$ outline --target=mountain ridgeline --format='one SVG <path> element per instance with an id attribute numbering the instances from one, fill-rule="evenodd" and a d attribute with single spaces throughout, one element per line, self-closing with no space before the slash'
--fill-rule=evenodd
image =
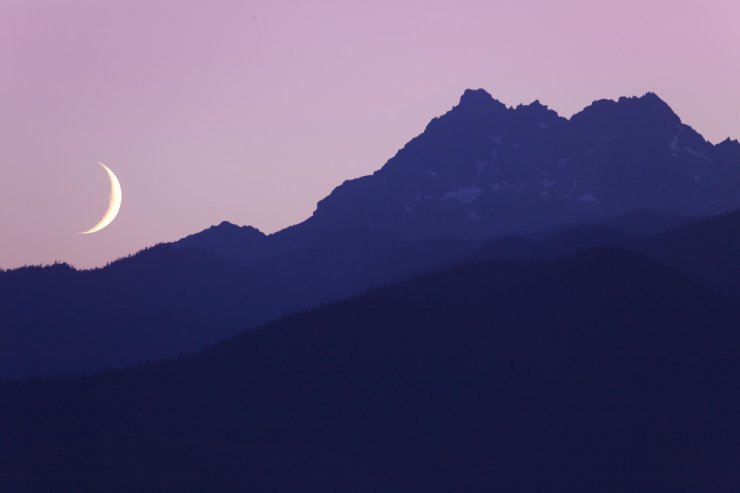
<path id="1" fill-rule="evenodd" d="M 373 175 L 347 181 L 322 200 L 308 220 L 271 235 L 225 222 L 169 244 L 160 244 L 99 269 L 79 271 L 64 264 L 0 271 L 0 491 L 235 491 L 624 492 L 727 493 L 740 491 L 740 156 L 738 141 L 709 144 L 654 94 L 595 103 L 567 120 L 538 102 L 509 109 L 482 90 L 468 91 L 453 109 L 433 121 Z"/>
<path id="2" fill-rule="evenodd" d="M 703 492 L 728 493 L 738 491 L 740 357 L 740 314 L 726 299 L 645 257 L 613 249 L 597 249 L 565 260 L 469 263 L 368 292 L 360 297 L 284 318 L 189 357 L 85 378 L 0 383 L 0 488 L 4 491 L 436 491 Z"/>
<path id="3" fill-rule="evenodd" d="M 738 296 L 740 285 L 723 262 L 734 262 L 737 216 L 716 215 L 740 207 L 740 143 L 728 140 L 713 146 L 686 124 L 655 94 L 597 102 L 567 120 L 538 102 L 513 108 L 500 103 L 483 90 L 467 90 L 456 107 L 432 122 L 374 174 L 345 182 L 319 203 L 313 215 L 303 222 L 271 235 L 225 222 L 170 244 L 158 245 L 98 270 L 77 271 L 67 266 L 36 267 L 0 272 L 0 379 L 71 374 L 121 367 L 188 353 L 288 313 L 356 295 L 370 288 L 471 259 L 537 259 L 569 255 L 585 248 L 609 245 L 640 251 L 690 275 L 724 295 Z M 714 217 L 721 227 L 697 226 L 669 236 L 666 232 L 701 218 Z M 701 248 L 701 262 L 691 255 Z"/>
<path id="4" fill-rule="evenodd" d="M 314 227 L 332 229 L 341 224 L 363 224 L 418 236 L 482 236 L 525 233 L 647 209 L 680 216 L 704 216 L 740 208 L 740 143 L 728 140 L 714 146 L 684 123 L 655 93 L 613 101 L 599 100 L 568 120 L 538 102 L 509 109 L 482 90 L 467 90 L 455 108 L 431 122 L 420 136 L 414 138 L 375 174 L 346 182 L 321 201 L 310 222 Z"/>

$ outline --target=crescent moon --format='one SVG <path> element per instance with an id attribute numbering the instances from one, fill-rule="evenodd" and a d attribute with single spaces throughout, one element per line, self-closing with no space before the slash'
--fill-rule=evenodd
<path id="1" fill-rule="evenodd" d="M 97 163 L 105 170 L 110 181 L 111 190 L 109 196 L 109 203 L 108 208 L 103 216 L 98 223 L 89 229 L 79 233 L 82 234 L 91 234 L 99 231 L 110 225 L 117 215 L 120 209 L 122 201 L 122 189 L 119 181 L 115 174 L 104 164 L 98 161 Z"/>

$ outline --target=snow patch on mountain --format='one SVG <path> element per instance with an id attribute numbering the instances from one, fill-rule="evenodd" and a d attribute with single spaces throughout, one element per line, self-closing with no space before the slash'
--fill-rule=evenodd
<path id="1" fill-rule="evenodd" d="M 701 153 L 688 146 L 685 146 L 684 149 L 687 153 L 708 163 L 712 163 L 712 160 L 706 156 L 706 149 L 704 149 Z"/>
<path id="2" fill-rule="evenodd" d="M 677 157 L 677 153 L 682 151 L 681 150 L 678 146 L 678 140 L 682 130 L 682 127 L 679 125 L 677 125 L 677 132 L 669 142 L 669 146 L 671 150 L 674 157 Z"/>
<path id="3" fill-rule="evenodd" d="M 545 177 L 538 181 L 539 184 L 545 189 L 551 188 L 553 186 L 558 182 L 547 177 Z"/>
<path id="4" fill-rule="evenodd" d="M 499 191 L 505 189 L 510 189 L 518 192 L 521 191 L 521 188 L 510 184 L 506 181 L 501 181 L 503 182 L 497 182 L 491 185 L 490 188 L 493 191 Z"/>
<path id="5" fill-rule="evenodd" d="M 587 193 L 579 198 L 578 201 L 581 202 L 588 202 L 586 203 L 594 202 L 598 202 L 598 199 L 591 193 Z"/>
<path id="6" fill-rule="evenodd" d="M 482 192 L 479 186 L 466 186 L 464 187 L 457 187 L 451 191 L 448 192 L 441 197 L 443 199 L 451 199 L 459 201 L 459 202 L 468 203 L 475 201 Z"/>

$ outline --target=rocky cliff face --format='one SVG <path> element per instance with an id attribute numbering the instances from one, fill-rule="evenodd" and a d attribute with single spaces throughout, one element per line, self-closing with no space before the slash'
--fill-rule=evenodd
<path id="1" fill-rule="evenodd" d="M 686 124 L 656 95 L 597 101 L 567 120 L 537 101 L 510 109 L 483 90 L 467 90 L 453 109 L 433 121 L 380 169 L 372 175 L 345 182 L 318 204 L 317 210 L 305 226 L 326 230 L 349 224 L 383 228 L 409 236 L 483 236 L 495 234 L 524 233 L 644 209 L 685 216 L 704 216 L 740 207 L 740 144 L 729 140 L 714 146 Z"/>

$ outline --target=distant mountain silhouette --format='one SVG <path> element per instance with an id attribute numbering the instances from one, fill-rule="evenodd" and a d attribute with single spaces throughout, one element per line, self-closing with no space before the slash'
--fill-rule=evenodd
<path id="1" fill-rule="evenodd" d="M 702 219 L 702 217 L 684 217 L 658 213 L 651 210 L 645 209 L 643 210 L 637 210 L 599 221 L 603 225 L 614 228 L 627 233 L 645 236 L 653 236 Z"/>
<path id="2" fill-rule="evenodd" d="M 157 245 L 97 270 L 78 271 L 65 264 L 0 271 L 0 379 L 77 374 L 137 365 L 87 376 L 0 382 L 0 491 L 399 491 L 737 492 L 740 486 L 737 464 L 740 446 L 737 394 L 740 378 L 740 212 L 727 212 L 740 207 L 740 143 L 729 139 L 714 146 L 689 127 L 655 94 L 595 103 L 567 120 L 538 102 L 509 109 L 482 90 L 468 91 L 455 108 L 435 120 L 374 174 L 345 182 L 324 199 L 308 220 L 271 235 L 225 222 L 168 244 Z"/>
<path id="3" fill-rule="evenodd" d="M 740 208 L 740 145 L 727 141 L 715 147 L 682 122 L 665 103 L 652 92 L 638 98 L 621 98 L 617 101 L 598 101 L 567 120 L 538 102 L 509 109 L 482 90 L 466 91 L 457 107 L 431 122 L 423 133 L 411 141 L 379 170 L 372 175 L 345 182 L 321 202 L 309 222 L 316 229 L 330 229 L 342 224 L 363 224 L 417 236 L 483 236 L 526 233 L 646 209 L 682 216 L 703 216 Z"/>
<path id="4" fill-rule="evenodd" d="M 270 255 L 270 242 L 268 237 L 258 229 L 248 226 L 238 226 L 223 220 L 219 225 L 213 226 L 195 234 L 190 235 L 173 243 L 174 247 L 180 249 L 199 249 L 206 250 L 225 259 L 233 261 L 242 265 L 253 265 L 260 262 Z"/>
<path id="5" fill-rule="evenodd" d="M 270 286 L 251 286 L 243 270 L 204 251 L 194 250 L 179 252 L 165 245 L 159 245 L 100 269 L 79 272 L 66 265 L 18 269 L 0 273 L 0 377 L 7 378 L 35 375 L 53 375 L 83 372 L 127 365 L 193 351 L 244 328 L 246 324 L 257 321 L 250 317 L 256 307 L 277 316 L 281 313 L 267 304 L 269 300 L 259 298 L 260 290 L 270 291 Z"/>
<path id="6" fill-rule="evenodd" d="M 482 248 L 483 242 L 449 239 L 427 240 L 406 239 L 378 230 L 343 229 L 300 242 L 282 252 L 270 250 L 270 238 L 224 223 L 169 245 L 159 245 L 95 271 L 77 271 L 65 265 L 29 268 L 0 272 L 0 312 L 5 330 L 0 331 L 0 378 L 70 374 L 131 365 L 190 352 L 285 313 L 357 294 L 368 288 L 467 259 L 537 259 L 571 255 L 585 248 L 607 245 L 628 247 L 638 245 L 644 236 L 625 232 L 610 225 L 583 225 L 538 239 L 527 238 L 494 240 Z M 661 216 L 645 212 L 609 221 L 615 223 L 629 222 L 628 229 L 654 218 L 653 228 L 662 230 Z M 241 249 L 243 232 L 256 241 Z"/>
<path id="7" fill-rule="evenodd" d="M 570 256 L 580 251 L 595 247 L 620 247 L 652 257 L 666 266 L 683 273 L 736 303 L 740 304 L 740 211 L 705 219 L 692 221 L 678 227 L 651 236 L 628 233 L 617 226 L 624 225 L 628 229 L 644 229 L 648 227 L 644 219 L 653 217 L 659 220 L 660 216 L 642 213 L 615 218 L 604 222 L 575 227 L 536 238 L 518 237 L 513 236 L 491 241 L 467 257 L 471 260 L 518 259 L 550 259 Z M 665 223 L 680 222 L 680 218 L 666 218 Z M 653 225 L 662 230 L 660 221 Z"/>
<path id="8" fill-rule="evenodd" d="M 0 271 L 0 378 L 77 373 L 124 366 L 190 352 L 281 315 L 358 294 L 367 289 L 471 258 L 535 259 L 567 256 L 585 248 L 607 245 L 636 248 L 653 236 L 697 218 L 740 207 L 740 144 L 729 139 L 714 146 L 684 124 L 657 95 L 597 101 L 568 120 L 538 102 L 510 109 L 483 90 L 467 90 L 452 110 L 433 121 L 374 174 L 345 182 L 320 202 L 308 220 L 271 235 L 225 222 L 169 244 L 160 245 L 100 269 L 81 273 L 64 266 Z M 730 259 L 728 250 L 701 265 L 681 260 L 689 251 L 674 255 L 667 246 L 646 248 L 645 252 L 681 269 L 726 294 L 737 292 L 718 259 Z M 713 245 L 708 241 L 705 255 L 711 255 Z"/>
<path id="9" fill-rule="evenodd" d="M 701 224 L 703 220 L 666 215 L 647 210 L 639 210 L 602 221 L 547 231 L 526 237 L 520 236 L 510 236 L 493 240 L 489 242 L 468 257 L 470 259 L 485 260 L 504 259 L 547 259 L 570 256 L 585 249 L 608 246 L 643 251 L 642 246 L 647 239 L 691 223 Z M 660 257 L 657 253 L 653 256 Z"/>
<path id="10" fill-rule="evenodd" d="M 199 245 L 242 264 L 251 264 L 274 251 L 277 255 L 314 240 L 327 232 L 347 228 L 381 230 L 403 237 L 430 238 L 488 238 L 492 236 L 523 235 L 596 221 L 638 212 L 655 216 L 643 224 L 648 230 L 630 232 L 651 235 L 661 218 L 668 228 L 682 223 L 671 218 L 698 218 L 740 208 L 740 143 L 728 139 L 714 146 L 686 124 L 656 95 L 597 101 L 567 120 L 537 101 L 513 108 L 505 106 L 483 90 L 466 90 L 455 108 L 430 122 L 422 134 L 414 138 L 374 174 L 346 181 L 323 199 L 310 219 L 263 239 L 255 230 L 245 231 L 243 239 L 238 239 L 236 226 L 227 228 L 213 242 L 211 229 L 194 236 L 186 243 Z"/>
<path id="11" fill-rule="evenodd" d="M 628 248 L 639 243 L 645 237 L 622 231 L 616 228 L 600 224 L 591 224 L 577 227 L 553 234 L 540 240 L 516 236 L 511 236 L 496 240 L 485 246 L 470 256 L 470 260 L 522 260 L 551 259 L 570 256 L 583 250 L 598 247 L 608 246 Z"/>
<path id="12" fill-rule="evenodd" d="M 190 357 L 81 379 L 0 383 L 0 489 L 4 491 L 400 491 L 736 492 L 740 486 L 736 460 L 740 434 L 736 393 L 740 380 L 740 315 L 725 299 L 642 256 L 604 248 L 559 261 L 478 263 L 456 267 L 376 290 L 350 300 L 281 319 Z"/>
<path id="13" fill-rule="evenodd" d="M 740 303 L 740 212 L 733 212 L 702 221 L 694 222 L 666 232 L 647 240 L 638 246 L 637 250 L 658 259 L 666 265 L 695 278 L 735 301 Z"/>
<path id="14" fill-rule="evenodd" d="M 404 239 L 382 231 L 351 229 L 338 230 L 305 242 L 296 243 L 282 252 L 263 247 L 268 241 L 251 230 L 223 224 L 173 244 L 156 246 L 100 269 L 77 271 L 66 265 L 26 268 L 0 272 L 0 379 L 84 373 L 107 368 L 118 368 L 195 351 L 245 329 L 287 313 L 357 294 L 371 287 L 396 280 L 452 262 L 478 247 L 475 243 L 457 240 L 420 240 Z"/>
<path id="15" fill-rule="evenodd" d="M 538 102 L 509 109 L 483 90 L 466 90 L 457 106 L 432 122 L 374 174 L 347 181 L 318 203 L 317 209 L 308 220 L 268 237 L 268 245 L 281 253 L 294 244 L 312 240 L 328 231 L 348 227 L 386 230 L 402 237 L 444 238 L 485 238 L 493 236 L 523 235 L 621 216 L 626 221 L 630 213 L 654 214 L 636 234 L 655 234 L 656 222 L 665 221 L 667 228 L 681 224 L 673 219 L 701 217 L 740 208 L 740 143 L 729 139 L 714 146 L 685 124 L 654 92 L 636 97 L 597 101 L 568 120 Z M 244 255 L 229 255 L 230 259 L 250 263 L 255 251 L 246 247 Z M 224 249 L 214 242 L 212 251 Z"/>

